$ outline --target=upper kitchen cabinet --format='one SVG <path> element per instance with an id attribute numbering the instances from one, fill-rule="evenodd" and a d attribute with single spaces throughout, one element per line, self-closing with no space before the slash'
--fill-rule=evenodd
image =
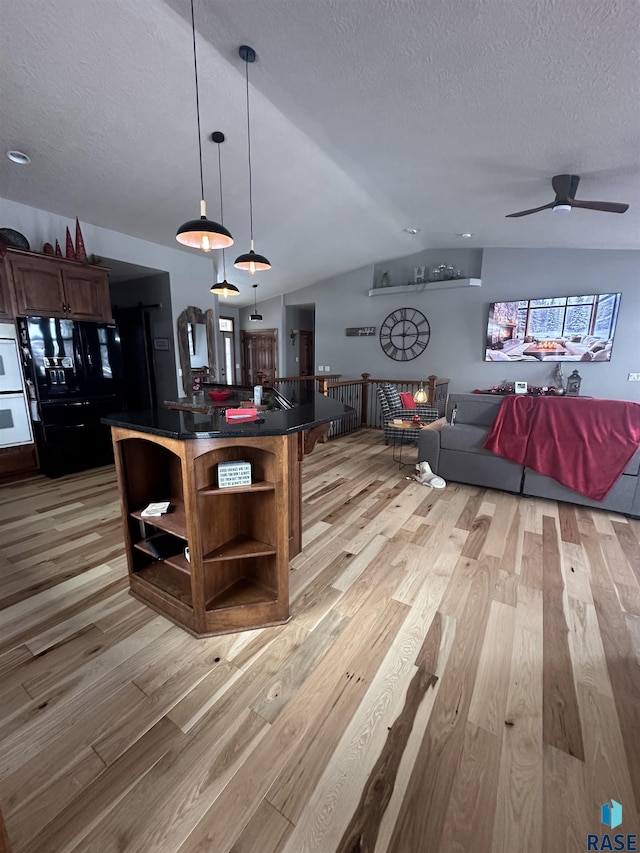
<path id="1" fill-rule="evenodd" d="M 10 295 L 8 279 L 5 267 L 1 259 L 0 260 L 0 322 L 8 321 L 12 321 L 14 316 Z"/>
<path id="2" fill-rule="evenodd" d="M 14 287 L 17 315 L 56 317 L 101 322 L 107 322 L 112 320 L 107 269 L 89 266 L 53 257 L 14 252 L 8 252 L 7 261 Z"/>

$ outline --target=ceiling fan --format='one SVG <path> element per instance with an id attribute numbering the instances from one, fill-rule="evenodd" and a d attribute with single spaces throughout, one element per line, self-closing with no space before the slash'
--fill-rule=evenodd
<path id="1" fill-rule="evenodd" d="M 506 218 L 520 217 L 548 209 L 556 211 L 570 211 L 573 207 L 577 208 L 588 209 L 606 212 L 623 213 L 628 210 L 629 204 L 606 202 L 576 200 L 575 196 L 581 176 L 564 174 L 552 177 L 552 187 L 556 194 L 555 200 L 543 206 L 510 214 Z"/>

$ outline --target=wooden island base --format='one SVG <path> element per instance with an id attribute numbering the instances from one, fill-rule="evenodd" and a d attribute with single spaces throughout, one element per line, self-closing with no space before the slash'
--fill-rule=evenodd
<path id="1" fill-rule="evenodd" d="M 198 637 L 281 624 L 289 621 L 289 559 L 300 551 L 300 463 L 303 434 L 182 439 L 150 434 L 133 429 L 111 426 L 120 493 L 131 594 Z M 251 485 L 218 488 L 218 463 L 242 460 L 251 463 Z M 141 512 L 150 502 L 170 501 L 170 510 L 164 515 L 144 519 Z"/>

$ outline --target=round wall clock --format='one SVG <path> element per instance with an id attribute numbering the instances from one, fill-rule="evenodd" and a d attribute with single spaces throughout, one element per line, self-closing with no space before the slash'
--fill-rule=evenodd
<path id="1" fill-rule="evenodd" d="M 428 344 L 430 337 L 430 327 L 427 318 L 419 310 L 411 308 L 400 308 L 389 314 L 380 327 L 379 337 L 381 346 L 387 356 L 398 361 L 407 361 L 415 359 L 424 351 Z"/>

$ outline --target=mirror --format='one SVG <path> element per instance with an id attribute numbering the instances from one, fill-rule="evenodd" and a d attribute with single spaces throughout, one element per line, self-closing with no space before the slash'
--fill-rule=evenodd
<path id="1" fill-rule="evenodd" d="M 198 307 L 188 306 L 179 316 L 177 322 L 177 336 L 183 388 L 186 395 L 191 395 L 193 390 L 193 380 L 195 375 L 201 375 L 205 381 L 215 378 L 214 314 L 212 308 L 203 313 Z"/>

